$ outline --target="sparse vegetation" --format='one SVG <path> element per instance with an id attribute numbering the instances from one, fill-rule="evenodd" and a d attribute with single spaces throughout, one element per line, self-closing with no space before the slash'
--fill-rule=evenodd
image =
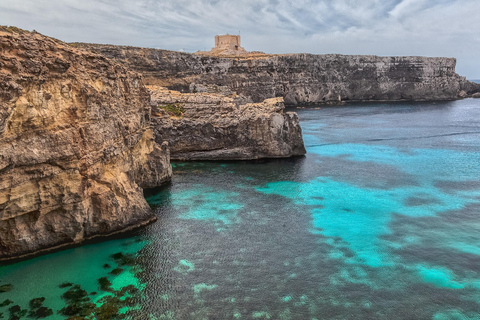
<path id="1" fill-rule="evenodd" d="M 0 26 L 0 31 L 2 31 L 10 33 L 15 33 L 19 34 L 28 33 L 29 31 L 21 29 L 17 27 L 13 26 Z"/>
<path id="2" fill-rule="evenodd" d="M 164 110 L 171 115 L 179 117 L 182 116 L 185 111 L 185 108 L 181 105 L 177 103 L 178 104 L 172 104 L 160 105 L 157 107 Z"/>

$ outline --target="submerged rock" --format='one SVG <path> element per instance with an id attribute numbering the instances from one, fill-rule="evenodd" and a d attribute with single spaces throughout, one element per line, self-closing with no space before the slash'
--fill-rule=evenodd
<path id="1" fill-rule="evenodd" d="M 1 285 L 0 288 L 0 293 L 8 292 L 12 290 L 13 289 L 13 285 L 11 284 L 4 284 L 6 285 Z"/>
<path id="2" fill-rule="evenodd" d="M 86 239 L 126 230 L 152 221 L 154 217 L 143 196 L 142 187 L 153 187 L 169 179 L 171 175 L 168 147 L 165 143 L 160 147 L 155 143 L 150 123 L 149 94 L 139 75 L 128 71 L 122 66 L 100 55 L 74 48 L 54 39 L 36 33 L 14 32 L 6 28 L 0 28 L 0 182 L 0 259 L 23 256 L 62 245 L 78 243 Z"/>
<path id="3" fill-rule="evenodd" d="M 192 94 L 184 94 L 155 86 L 148 86 L 152 91 L 152 102 L 153 110 L 152 119 L 157 142 L 168 141 L 170 147 L 172 159 L 189 160 L 234 160 L 298 156 L 306 154 L 298 118 L 296 113 L 290 112 L 284 113 L 284 104 L 282 98 L 276 98 L 268 99 L 260 103 L 248 103 L 248 99 L 240 97 L 227 97 L 217 94 L 200 93 Z"/>

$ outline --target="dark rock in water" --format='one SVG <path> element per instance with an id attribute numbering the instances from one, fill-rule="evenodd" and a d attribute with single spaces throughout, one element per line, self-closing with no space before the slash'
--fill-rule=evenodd
<path id="1" fill-rule="evenodd" d="M 14 305 L 8 309 L 9 311 L 10 317 L 9 315 L 9 320 L 18 320 L 22 318 L 27 314 L 27 310 L 25 309 L 20 309 L 22 308 L 18 305 Z"/>
<path id="2" fill-rule="evenodd" d="M 79 285 L 74 285 L 63 294 L 62 297 L 67 303 L 72 303 L 84 301 L 88 300 L 87 295 L 88 295 L 86 291 L 82 289 Z"/>
<path id="3" fill-rule="evenodd" d="M 44 318 L 48 316 L 53 315 L 53 310 L 50 308 L 42 306 L 46 298 L 42 297 L 41 298 L 37 298 L 33 299 L 29 302 L 30 310 L 28 314 L 28 317 L 37 319 Z"/>
<path id="4" fill-rule="evenodd" d="M 112 255 L 111 256 L 116 262 L 119 266 L 129 265 L 133 265 L 135 262 L 135 256 L 132 254 L 125 254 L 121 252 L 119 252 Z"/>
<path id="5" fill-rule="evenodd" d="M 59 313 L 65 316 L 71 316 L 86 317 L 91 315 L 97 306 L 93 303 L 92 303 L 86 291 L 82 289 L 79 285 L 74 285 L 67 291 L 62 295 L 62 297 L 68 305 L 61 309 Z"/>
<path id="6" fill-rule="evenodd" d="M 102 320 L 101 319 L 107 320 L 108 319 L 115 319 L 115 316 L 119 314 L 118 313 L 122 304 L 122 302 L 116 297 L 107 296 L 107 297 L 101 299 L 103 303 L 100 307 L 95 310 L 95 313 L 96 319 Z"/>
<path id="7" fill-rule="evenodd" d="M 1 304 L 0 302 L 0 307 L 4 307 L 11 304 L 12 302 L 13 304 L 13 301 L 9 299 L 4 300 Z"/>
<path id="8" fill-rule="evenodd" d="M 8 29 L 0 28 L 0 120 L 0 259 L 24 256 L 55 247 L 82 242 L 87 239 L 127 230 L 150 222 L 155 219 L 143 196 L 142 187 L 154 187 L 171 177 L 168 149 L 165 145 L 161 148 L 155 143 L 150 124 L 149 94 L 139 75 L 100 55 L 74 48 L 54 39 L 30 32 L 13 33 Z"/>
<path id="9" fill-rule="evenodd" d="M 13 285 L 11 284 L 4 284 L 6 285 L 1 285 L 0 288 L 0 293 L 8 292 L 12 290 L 13 289 Z"/>
<path id="10" fill-rule="evenodd" d="M 69 282 L 65 282 L 61 284 L 60 283 L 59 288 L 63 288 L 70 287 L 74 284 Z"/>
<path id="11" fill-rule="evenodd" d="M 98 282 L 101 290 L 106 291 L 112 291 L 111 287 L 112 283 L 105 277 L 101 277 L 102 278 L 98 279 Z"/>
<path id="12" fill-rule="evenodd" d="M 118 275 L 123 272 L 123 269 L 121 268 L 117 268 L 113 269 L 110 273 L 114 275 Z"/>
<path id="13" fill-rule="evenodd" d="M 296 113 L 290 112 L 284 113 L 284 104 L 282 98 L 268 99 L 261 103 L 248 103 L 248 99 L 240 97 L 227 97 L 217 94 L 200 93 L 194 94 L 184 94 L 174 91 L 167 90 L 161 87 L 149 86 L 152 92 L 152 102 L 153 110 L 152 119 L 157 142 L 162 141 L 168 141 L 172 159 L 191 160 L 229 160 L 290 157 L 306 154 L 298 118 Z M 172 113 L 173 106 L 182 111 L 178 114 Z M 167 110 L 166 106 L 172 106 Z"/>
<path id="14" fill-rule="evenodd" d="M 383 57 L 368 55 L 349 55 L 329 54 L 325 55 L 303 54 L 259 55 L 232 57 L 217 57 L 154 49 L 92 44 L 74 44 L 114 59 L 143 74 L 146 84 L 157 85 L 184 92 L 191 92 L 214 85 L 220 88 L 225 88 L 252 98 L 254 102 L 260 102 L 268 98 L 283 97 L 286 104 L 298 104 L 346 101 L 387 100 L 449 100 L 458 99 L 460 91 L 464 90 L 469 95 L 480 91 L 480 85 L 469 81 L 455 73 L 456 58 L 406 56 L 396 57 Z"/>
<path id="15" fill-rule="evenodd" d="M 39 308 L 32 312 L 29 312 L 29 317 L 32 318 L 38 319 L 47 317 L 53 315 L 53 310 L 50 308 L 42 306 L 42 307 Z"/>
<path id="16" fill-rule="evenodd" d="M 40 308 L 43 304 L 44 300 L 45 302 L 45 297 L 41 297 L 39 298 L 35 298 L 31 300 L 30 299 L 29 305 L 31 309 L 36 309 Z"/>
<path id="17" fill-rule="evenodd" d="M 125 286 L 119 290 L 115 290 L 111 287 L 111 283 L 106 277 L 102 277 L 98 281 L 103 290 L 112 293 L 103 297 L 97 301 L 101 306 L 97 306 L 82 288 L 78 285 L 74 285 L 62 295 L 67 305 L 59 311 L 61 315 L 69 317 L 68 319 L 89 319 L 91 318 L 100 320 L 121 319 L 126 318 L 122 315 L 118 315 L 118 311 L 122 308 L 127 307 L 134 307 L 138 302 L 138 295 L 140 291 L 132 285 Z M 144 317 L 138 315 L 136 309 L 131 309 L 129 312 L 133 319 L 143 319 Z M 38 309 L 38 312 L 47 311 Z M 97 294 L 92 292 L 91 295 Z"/>

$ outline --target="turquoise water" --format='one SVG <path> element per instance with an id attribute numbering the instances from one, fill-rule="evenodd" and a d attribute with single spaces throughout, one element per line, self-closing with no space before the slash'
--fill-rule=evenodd
<path id="1" fill-rule="evenodd" d="M 123 238 L 62 251 L 0 268 L 0 288 L 12 290 L 0 294 L 0 303 L 8 299 L 13 302 L 0 308 L 6 320 L 12 316 L 28 319 L 29 313 L 34 317 L 39 308 L 31 299 L 45 297 L 42 306 L 51 309 L 53 314 L 45 319 L 66 319 L 58 311 L 70 304 L 69 311 L 84 318 L 111 319 L 474 319 L 480 319 L 480 100 L 468 99 L 462 101 L 427 103 L 362 104 L 298 109 L 308 154 L 302 158 L 245 162 L 209 162 L 175 163 L 173 183 L 145 194 L 160 219 L 156 223 Z M 74 301 L 71 297 L 74 284 L 78 285 Z"/>

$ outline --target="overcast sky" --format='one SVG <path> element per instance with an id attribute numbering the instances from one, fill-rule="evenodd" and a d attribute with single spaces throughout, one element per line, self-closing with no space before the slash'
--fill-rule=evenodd
<path id="1" fill-rule="evenodd" d="M 29 30 L 33 30 L 69 42 L 87 42 L 117 44 L 189 51 L 208 50 L 214 45 L 214 35 L 219 34 L 241 34 L 243 47 L 249 51 L 263 51 L 269 53 L 330 53 L 353 54 L 442 56 L 457 58 L 457 73 L 470 79 L 480 79 L 480 0 L 255 0 L 55 0 L 0 0 L 0 25 L 12 25 Z"/>

